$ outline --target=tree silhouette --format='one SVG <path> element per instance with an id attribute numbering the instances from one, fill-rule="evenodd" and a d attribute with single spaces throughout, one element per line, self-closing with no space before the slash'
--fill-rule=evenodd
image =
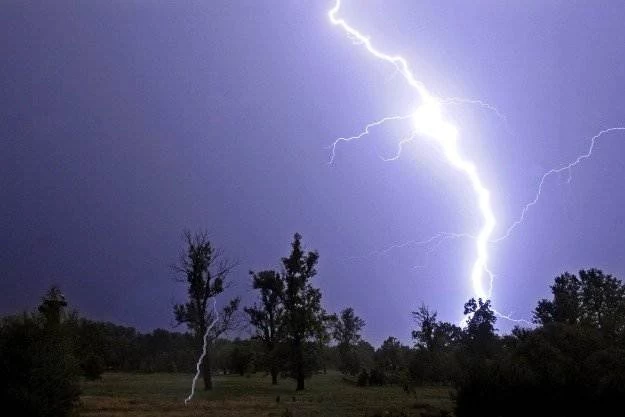
<path id="1" fill-rule="evenodd" d="M 357 374 L 360 369 L 360 363 L 356 348 L 361 339 L 360 332 L 365 325 L 365 321 L 354 314 L 353 308 L 345 308 L 340 314 L 333 324 L 333 338 L 337 341 L 338 345 L 339 358 L 341 363 L 340 370 L 345 373 L 353 375 Z"/>
<path id="2" fill-rule="evenodd" d="M 284 269 L 284 281 L 285 285 L 282 300 L 284 311 L 284 333 L 290 347 L 291 353 L 290 363 L 291 373 L 297 382 L 296 390 L 303 390 L 305 386 L 304 382 L 309 369 L 305 355 L 306 344 L 319 333 L 319 329 L 323 324 L 324 312 L 320 305 L 321 293 L 319 289 L 312 287 L 310 280 L 316 275 L 316 265 L 319 257 L 316 251 L 304 252 L 301 246 L 301 235 L 296 233 L 293 240 L 291 254 L 287 257 L 281 258 Z"/>
<path id="3" fill-rule="evenodd" d="M 253 288 L 260 291 L 260 304 L 256 304 L 252 307 L 246 307 L 245 311 L 249 317 L 250 324 L 256 328 L 256 333 L 255 337 L 264 343 L 265 350 L 265 357 L 272 379 L 272 384 L 277 385 L 277 378 L 280 368 L 281 359 L 279 349 L 279 345 L 283 338 L 284 322 L 283 324 L 284 309 L 281 301 L 284 294 L 284 281 L 278 272 L 270 270 L 255 273 L 250 271 L 253 281 Z"/>
<path id="4" fill-rule="evenodd" d="M 172 268 L 181 275 L 177 280 L 186 283 L 188 288 L 188 302 L 174 306 L 175 320 L 180 324 L 185 323 L 194 334 L 198 348 L 202 349 L 205 334 L 207 334 L 207 351 L 202 366 L 202 373 L 205 391 L 212 389 L 211 359 L 212 342 L 223 333 L 237 326 L 236 315 L 240 301 L 238 297 L 229 301 L 219 315 L 211 306 L 210 300 L 221 294 L 228 285 L 226 279 L 237 264 L 224 258 L 221 251 L 213 248 L 206 233 L 196 233 L 193 237 L 189 231 L 184 231 L 184 237 L 187 250 L 181 254 L 179 262 Z"/>
<path id="5" fill-rule="evenodd" d="M 600 269 L 579 270 L 579 277 L 569 273 L 565 273 L 555 278 L 554 283 L 551 287 L 553 299 L 549 300 L 544 299 L 539 302 L 534 312 L 534 322 L 544 325 L 551 323 L 577 324 L 598 329 L 606 337 L 615 338 L 625 333 L 625 287 L 622 282 L 611 275 L 606 275 Z"/>

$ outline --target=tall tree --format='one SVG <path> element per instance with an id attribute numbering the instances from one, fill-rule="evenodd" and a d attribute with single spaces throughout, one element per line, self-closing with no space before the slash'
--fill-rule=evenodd
<path id="1" fill-rule="evenodd" d="M 579 270 L 579 277 L 569 273 L 565 273 L 555 278 L 554 283 L 551 287 L 553 296 L 552 300 L 542 299 L 538 304 L 534 312 L 534 322 L 544 325 L 553 322 L 568 324 L 577 324 L 598 329 L 604 336 L 611 337 L 622 335 L 625 331 L 625 287 L 621 281 L 609 274 L 605 274 L 599 269 Z"/>
<path id="2" fill-rule="evenodd" d="M 496 348 L 495 343 L 497 339 L 494 326 L 497 319 L 494 312 L 491 308 L 489 300 L 483 301 L 480 297 L 477 301 L 472 297 L 464 306 L 464 314 L 468 316 L 467 327 L 465 333 L 465 341 L 470 353 L 478 358 L 490 357 Z"/>
<path id="3" fill-rule="evenodd" d="M 544 299 L 539 302 L 534 312 L 534 322 L 544 325 L 551 322 L 555 322 L 571 324 L 576 324 L 580 318 L 580 311 L 581 303 L 580 290 L 581 284 L 578 278 L 573 274 L 567 272 L 555 278 L 554 284 L 550 286 L 553 296 L 553 300 Z"/>
<path id="4" fill-rule="evenodd" d="M 227 278 L 237 263 L 224 259 L 222 251 L 213 248 L 206 233 L 197 233 L 193 235 L 188 231 L 184 231 L 186 250 L 181 254 L 179 262 L 172 268 L 179 273 L 178 281 L 186 283 L 188 291 L 188 302 L 174 306 L 175 320 L 180 324 L 185 323 L 194 334 L 199 350 L 206 343 L 207 348 L 202 367 L 202 373 L 205 391 L 212 389 L 211 354 L 213 341 L 225 332 L 237 326 L 236 315 L 240 301 L 238 297 L 230 300 L 219 314 L 210 301 L 220 295 L 228 285 Z"/>
<path id="5" fill-rule="evenodd" d="M 47 292 L 41 303 L 38 307 L 38 311 L 42 314 L 46 322 L 46 325 L 50 327 L 57 327 L 60 325 L 64 309 L 67 305 L 65 298 L 57 286 L 52 286 Z"/>
<path id="6" fill-rule="evenodd" d="M 355 375 L 360 369 L 356 348 L 361 339 L 360 332 L 365 325 L 365 321 L 354 314 L 353 308 L 347 308 L 342 310 L 338 318 L 334 323 L 333 336 L 338 344 L 339 358 L 341 362 L 341 371 L 350 374 Z"/>
<path id="7" fill-rule="evenodd" d="M 433 311 L 430 311 L 429 307 L 424 304 L 422 304 L 417 311 L 412 311 L 413 318 L 417 325 L 417 329 L 412 331 L 412 337 L 416 342 L 416 346 L 431 351 L 434 349 L 434 335 L 437 324 L 437 312 Z"/>
<path id="8" fill-rule="evenodd" d="M 249 317 L 250 324 L 256 328 L 256 333 L 255 337 L 262 342 L 265 348 L 265 361 L 268 366 L 272 379 L 272 384 L 276 385 L 281 362 L 281 356 L 279 352 L 279 347 L 283 337 L 283 323 L 284 309 L 281 301 L 284 294 L 284 281 L 278 272 L 271 270 L 268 270 L 257 273 L 251 272 L 253 283 L 253 288 L 260 291 L 260 304 L 256 304 L 252 307 L 246 307 L 245 311 Z"/>
<path id="9" fill-rule="evenodd" d="M 394 337 L 388 337 L 382 344 L 380 348 L 376 352 L 376 361 L 381 368 L 387 371 L 396 371 L 406 366 L 409 349 L 405 346 L 402 346 L 400 341 Z"/>
<path id="10" fill-rule="evenodd" d="M 312 286 L 311 281 L 316 274 L 316 266 L 319 256 L 316 251 L 305 252 L 302 248 L 300 235 L 296 233 L 293 240 L 291 254 L 287 257 L 281 258 L 284 269 L 284 280 L 285 286 L 282 301 L 284 309 L 284 322 L 285 336 L 289 344 L 291 355 L 291 373 L 297 382 L 296 390 L 304 390 L 305 386 L 304 382 L 308 371 L 305 354 L 306 344 L 318 334 L 320 326 L 323 326 L 324 313 L 321 307 L 321 294 L 320 290 Z"/>

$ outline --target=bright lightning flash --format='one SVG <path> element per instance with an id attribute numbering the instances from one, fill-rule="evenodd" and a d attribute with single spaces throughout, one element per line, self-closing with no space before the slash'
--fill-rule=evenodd
<path id="1" fill-rule="evenodd" d="M 369 133 L 369 129 L 389 121 L 411 118 L 415 134 L 411 138 L 404 140 L 401 144 L 413 139 L 416 135 L 428 137 L 439 145 L 449 164 L 463 173 L 471 184 L 483 222 L 482 227 L 475 239 L 476 249 L 476 257 L 470 275 L 471 281 L 475 295 L 480 298 L 489 299 L 491 295 L 493 274 L 488 270 L 488 244 L 496 224 L 496 220 L 490 202 L 490 193 L 482 181 L 474 164 L 461 156 L 458 147 L 458 132 L 455 126 L 444 119 L 441 106 L 445 100 L 432 95 L 423 84 L 416 80 L 407 62 L 403 57 L 396 55 L 389 55 L 376 49 L 372 44 L 369 38 L 348 24 L 344 19 L 337 17 L 341 4 L 341 0 L 336 0 L 335 6 L 328 12 L 331 23 L 340 27 L 359 45 L 363 45 L 373 57 L 392 64 L 415 92 L 421 103 L 409 116 L 396 116 L 388 117 L 368 125 L 361 134 L 348 138 L 339 138 L 332 145 L 331 162 L 334 158 L 336 145 L 340 142 L 358 139 Z M 488 277 L 488 289 L 484 284 L 484 277 Z"/>

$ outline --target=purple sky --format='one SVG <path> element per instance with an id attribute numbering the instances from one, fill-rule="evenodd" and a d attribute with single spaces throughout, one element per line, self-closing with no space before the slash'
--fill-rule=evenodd
<path id="1" fill-rule="evenodd" d="M 471 240 L 446 241 L 428 255 L 426 247 L 415 245 L 371 255 L 394 244 L 426 239 L 438 232 L 476 233 L 481 223 L 466 179 L 448 166 L 439 151 L 423 140 L 407 146 L 398 161 L 382 162 L 379 156 L 391 156 L 406 130 L 403 124 L 383 126 L 361 141 L 339 145 L 334 166 L 328 166 L 328 146 L 337 137 L 356 134 L 368 123 L 389 115 L 410 113 L 417 103 L 393 67 L 374 60 L 326 18 L 332 1 L 116 2 L 5 2 L 0 8 L 0 266 L 0 315 L 33 308 L 51 283 L 60 284 L 72 306 L 88 317 L 149 329 L 171 326 L 171 302 L 183 300 L 185 287 L 174 282 L 170 268 L 182 247 L 182 229 L 209 229 L 215 244 L 241 263 L 232 277 L 246 304 L 254 300 L 247 271 L 277 267 L 296 230 L 304 236 L 304 245 L 321 253 L 317 283 L 322 288 L 324 307 L 335 312 L 349 305 L 368 323 L 363 336 L 377 345 L 390 334 L 408 342 L 412 325 L 410 313 L 423 302 L 438 310 L 440 318 L 456 322 L 471 291 L 469 273 L 475 252 Z M 460 130 L 463 153 L 476 162 L 491 192 L 500 235 L 534 196 L 541 174 L 587 151 L 590 137 L 606 128 L 625 125 L 625 2 L 559 1 L 395 1 L 365 2 L 344 0 L 341 16 L 370 37 L 379 48 L 406 56 L 418 78 L 439 96 L 480 99 L 496 107 L 508 121 L 477 105 L 449 105 L 445 110 Z M 625 279 L 624 165 L 625 132 L 601 137 L 592 157 L 567 174 L 548 178 L 541 198 L 509 239 L 491 247 L 491 268 L 496 275 L 493 303 L 498 310 L 528 319 L 538 298 L 546 296 L 555 274 L 596 266 Z"/>

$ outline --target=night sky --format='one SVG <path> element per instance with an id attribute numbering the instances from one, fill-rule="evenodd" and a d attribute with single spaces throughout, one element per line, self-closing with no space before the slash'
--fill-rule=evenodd
<path id="1" fill-rule="evenodd" d="M 0 315 L 33 309 L 50 284 L 59 284 L 72 307 L 90 318 L 134 326 L 144 331 L 173 324 L 172 303 L 184 300 L 185 286 L 174 282 L 171 267 L 183 248 L 182 229 L 209 230 L 213 243 L 239 262 L 229 295 L 241 295 L 247 306 L 254 298 L 248 271 L 278 267 L 296 231 L 302 233 L 305 246 L 321 253 L 316 284 L 322 289 L 324 307 L 334 312 L 350 305 L 367 323 L 363 336 L 376 345 L 391 334 L 409 343 L 412 324 L 410 313 L 423 302 L 439 312 L 439 318 L 456 322 L 472 292 L 469 275 L 474 256 L 474 244 L 468 239 L 445 241 L 433 249 L 414 243 L 380 253 L 392 245 L 424 240 L 439 232 L 477 233 L 481 222 L 467 179 L 449 167 L 437 147 L 419 140 L 405 147 L 401 159 L 385 163 L 407 131 L 402 123 L 380 127 L 363 140 L 340 144 L 333 166 L 328 165 L 329 146 L 337 137 L 358 134 L 366 124 L 386 116 L 410 113 L 418 103 L 393 67 L 375 60 L 327 20 L 332 1 L 208 1 L 162 2 L 118 1 L 3 2 L 0 8 Z M 589 139 L 602 129 L 625 125 L 625 2 L 578 1 L 346 1 L 340 15 L 369 36 L 379 48 L 406 56 L 419 79 L 439 96 L 478 99 L 495 106 L 503 117 L 479 105 L 450 104 L 444 110 L 459 128 L 463 154 L 475 162 L 491 192 L 500 236 L 534 196 L 542 173 L 571 161 L 588 150 Z M 493 305 L 500 311 L 526 320 L 557 274 L 594 266 L 625 279 L 625 162 L 625 132 L 602 136 L 593 155 L 570 172 L 549 177 L 539 201 L 509 239 L 491 247 L 491 268 L 495 275 Z M 501 320 L 497 326 L 505 331 L 512 325 Z"/>

